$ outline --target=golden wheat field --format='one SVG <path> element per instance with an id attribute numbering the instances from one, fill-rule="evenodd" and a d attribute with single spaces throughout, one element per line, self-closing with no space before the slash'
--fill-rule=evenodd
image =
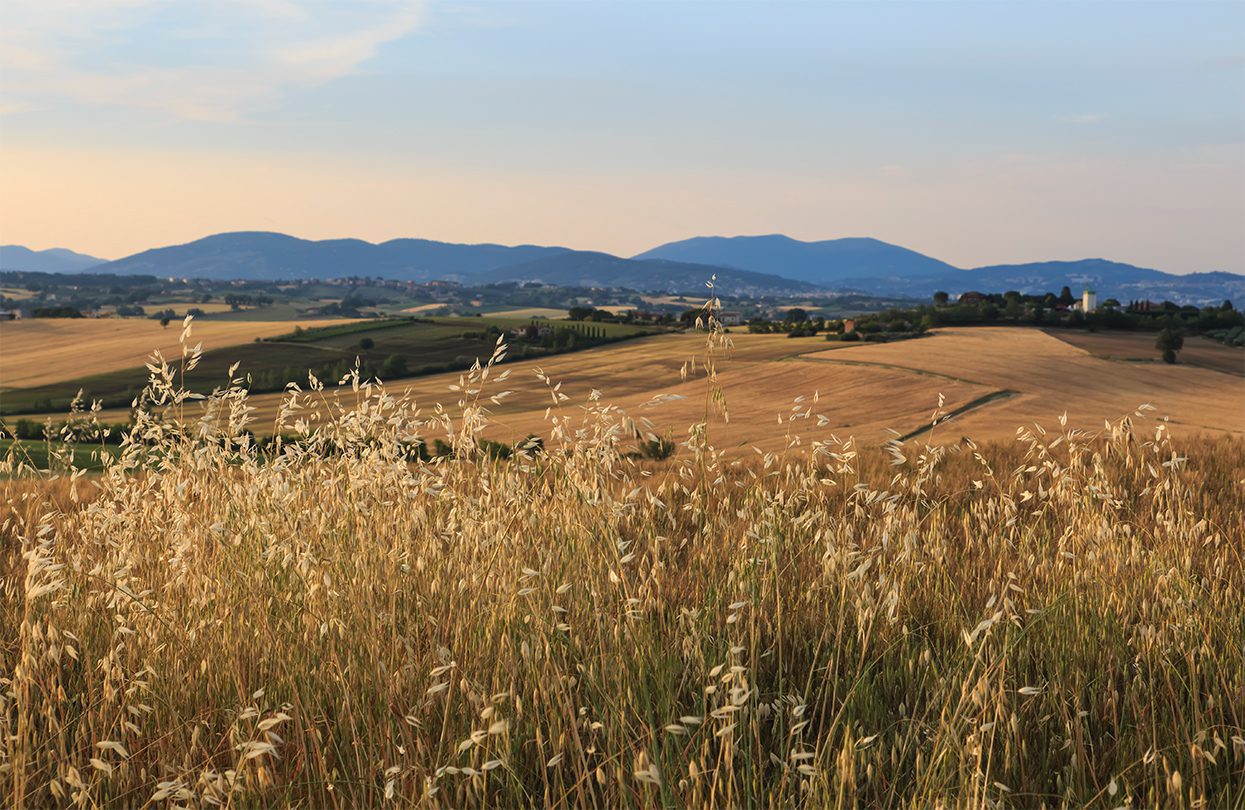
<path id="1" fill-rule="evenodd" d="M 1147 332 L 1095 332 L 1067 329 L 1051 332 L 1052 335 L 1097 357 L 1154 364 L 1161 362 L 1155 347 L 1155 334 Z M 1180 363 L 1203 367 L 1245 377 L 1245 349 L 1227 346 L 1205 337 L 1193 335 L 1187 339 L 1179 353 Z"/>
<path id="2" fill-rule="evenodd" d="M 1140 364 L 1102 359 L 1039 330 L 1010 327 L 940 329 L 935 337 L 898 343 L 854 346 L 845 353 L 838 350 L 808 354 L 803 359 L 820 362 L 890 367 L 953 377 L 1007 395 L 966 413 L 947 426 L 950 431 L 983 438 L 1012 435 L 1015 426 L 1047 418 L 1047 414 L 1067 412 L 1070 424 L 1091 430 L 1145 402 L 1186 432 L 1226 432 L 1240 435 L 1245 429 L 1245 383 L 1239 377 L 1185 364 Z"/>
<path id="3" fill-rule="evenodd" d="M 941 393 L 949 408 L 968 403 L 988 390 L 955 380 L 886 368 L 851 368 L 795 361 L 802 352 L 819 351 L 828 344 L 814 340 L 791 340 L 779 335 L 733 335 L 734 345 L 720 377 L 721 388 L 733 399 L 730 421 L 715 427 L 715 438 L 724 449 L 755 447 L 771 451 L 787 447 L 788 436 L 773 427 L 806 402 L 840 429 L 876 444 L 892 436 L 889 430 L 908 431 L 925 427 Z M 511 373 L 506 396 L 488 404 L 490 419 L 487 436 L 511 442 L 533 433 L 543 436 L 549 431 L 546 410 L 555 401 L 550 388 L 556 385 L 567 416 L 576 421 L 596 391 L 637 420 L 652 422 L 646 430 L 681 441 L 705 403 L 703 383 L 681 378 L 681 369 L 692 366 L 704 337 L 693 334 L 666 334 L 537 361 L 521 361 L 503 366 Z M 430 410 L 438 405 L 453 406 L 461 397 L 459 372 L 389 382 L 389 388 Z M 255 433 L 271 435 L 284 398 L 282 394 L 258 394 L 247 401 L 253 412 Z M 322 416 L 354 403 L 354 392 L 336 390 L 335 381 L 326 381 L 328 389 L 305 403 L 307 411 Z M 104 421 L 126 421 L 128 412 L 108 409 L 99 415 Z M 1122 406 L 1115 416 L 1136 406 Z M 193 388 L 194 374 L 187 378 Z"/>
<path id="4" fill-rule="evenodd" d="M 10 806 L 574 807 L 1235 807 L 1245 803 L 1245 530 L 1245 442 L 1230 435 L 1192 437 L 1143 409 L 1091 437 L 1053 416 L 1005 441 L 928 445 L 919 438 L 870 448 L 833 433 L 805 400 L 767 428 L 793 451 L 728 458 L 714 444 L 749 392 L 794 382 L 763 376 L 776 366 L 810 374 L 832 362 L 775 360 L 777 341 L 747 340 L 736 351 L 760 385 L 731 382 L 732 362 L 707 352 L 684 386 L 701 404 L 686 445 L 664 463 L 636 459 L 634 423 L 604 397 L 554 409 L 540 446 L 497 460 L 479 451 L 493 397 L 510 387 L 517 369 L 488 364 L 465 375 L 458 406 L 421 409 L 403 395 L 355 380 L 353 407 L 313 426 L 303 420 L 316 389 L 287 401 L 285 440 L 260 448 L 251 440 L 245 391 L 217 391 L 200 422 L 168 418 L 188 392 L 158 373 L 150 398 L 169 407 L 140 415 L 119 460 L 95 477 L 7 469 L 0 539 L 0 728 L 0 794 Z M 453 454 L 419 462 L 410 452 L 413 441 L 444 438 Z"/>
<path id="5" fill-rule="evenodd" d="M 718 384 L 733 403 L 729 421 L 715 427 L 715 442 L 724 450 L 779 450 L 791 443 L 786 431 L 773 429 L 789 414 L 811 406 L 811 415 L 833 429 L 874 445 L 930 428 L 930 415 L 942 397 L 944 419 L 926 439 L 955 442 L 965 435 L 983 439 L 1011 438 L 1018 427 L 1066 413 L 1071 425 L 1092 431 L 1146 403 L 1185 433 L 1245 435 L 1245 383 L 1238 377 L 1192 365 L 1143 364 L 1100 358 L 1040 330 L 1016 327 L 939 328 L 931 337 L 887 344 L 829 343 L 815 338 L 789 339 L 780 335 L 731 334 Z M 508 441 L 548 432 L 546 410 L 553 402 L 548 386 L 560 384 L 568 414 L 574 419 L 596 391 L 658 435 L 682 441 L 704 406 L 703 384 L 681 378 L 681 369 L 692 366 L 704 337 L 696 334 L 665 334 L 563 356 L 506 364 L 511 380 L 506 397 L 491 404 L 488 437 Z M 458 372 L 388 382 L 391 390 L 411 397 L 422 407 L 451 406 L 460 399 Z M 271 435 L 283 396 L 263 393 L 250 398 L 256 433 Z M 305 406 L 314 412 L 329 413 L 324 403 L 341 399 L 330 380 L 327 391 Z M 117 410 L 102 412 L 104 421 L 125 421 L 127 413 Z M 348 392 L 333 408 L 349 407 L 355 395 Z"/>
<path id="6" fill-rule="evenodd" d="M 789 339 L 780 335 L 731 334 L 718 384 L 732 403 L 730 421 L 714 427 L 715 441 L 720 448 L 779 450 L 791 443 L 785 430 L 775 428 L 792 413 L 811 407 L 811 416 L 835 430 L 872 444 L 930 427 L 929 415 L 944 397 L 943 415 L 956 414 L 933 430 L 934 441 L 957 441 L 964 435 L 985 439 L 1013 437 L 1017 427 L 1067 413 L 1071 426 L 1093 431 L 1147 403 L 1184 433 L 1245 435 L 1245 383 L 1238 377 L 1187 365 L 1139 364 L 1097 358 L 1039 330 L 1011 327 L 939 328 L 932 337 L 887 344 L 830 344 L 818 339 Z M 547 433 L 546 410 L 553 402 L 548 386 L 560 383 L 567 414 L 576 419 L 595 391 L 637 420 L 648 420 L 652 432 L 682 441 L 704 407 L 704 382 L 681 379 L 680 370 L 694 361 L 704 336 L 671 333 L 543 360 L 508 363 L 510 394 L 490 407 L 489 437 L 508 441 Z M 412 397 L 421 407 L 450 406 L 460 399 L 458 372 L 389 382 L 390 390 Z M 252 396 L 256 433 L 270 435 L 283 397 L 277 393 Z M 331 389 L 307 405 L 334 399 Z M 123 421 L 123 412 L 105 412 L 105 419 Z M 550 380 L 548 385 L 537 378 L 538 369 Z"/>
<path id="7" fill-rule="evenodd" d="M 157 320 L 142 318 L 102 318 L 98 319 L 32 319 L 0 322 L 0 388 L 30 387 L 88 375 L 142 366 L 155 349 L 166 353 L 179 352 L 180 324 L 176 322 L 163 328 Z M 218 348 L 291 332 L 298 325 L 326 326 L 349 321 L 309 319 L 305 321 L 261 321 L 201 320 L 195 322 L 194 336 L 207 347 Z"/>

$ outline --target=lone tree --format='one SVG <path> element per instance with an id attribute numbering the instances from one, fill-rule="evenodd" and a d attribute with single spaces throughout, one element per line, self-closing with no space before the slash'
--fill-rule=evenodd
<path id="1" fill-rule="evenodd" d="M 387 357 L 383 363 L 381 369 L 381 376 L 387 379 L 391 379 L 405 376 L 408 372 L 407 366 L 404 356 L 393 354 Z"/>
<path id="2" fill-rule="evenodd" d="M 1014 291 L 1010 291 L 1005 294 L 1005 316 L 1011 320 L 1019 320 L 1023 312 L 1022 300 L 1019 292 Z"/>
<path id="3" fill-rule="evenodd" d="M 1061 305 L 1068 307 L 1072 305 L 1076 300 L 1071 291 L 1070 287 L 1066 285 L 1062 287 L 1058 300 Z"/>
<path id="4" fill-rule="evenodd" d="M 947 305 L 949 301 L 949 294 L 944 291 L 936 291 L 933 296 L 933 300 L 936 306 L 942 307 Z"/>
<path id="5" fill-rule="evenodd" d="M 788 309 L 786 320 L 789 322 L 798 323 L 802 323 L 808 320 L 808 315 L 807 311 L 798 307 Z"/>
<path id="6" fill-rule="evenodd" d="M 1177 363 L 1177 352 L 1183 348 L 1183 336 L 1179 330 L 1168 327 L 1161 330 L 1158 334 L 1155 347 L 1160 350 L 1163 361 L 1170 364 Z"/>
<path id="7" fill-rule="evenodd" d="M 374 348 L 375 344 L 373 339 L 365 337 L 360 342 L 360 348 L 365 351 L 369 351 Z"/>

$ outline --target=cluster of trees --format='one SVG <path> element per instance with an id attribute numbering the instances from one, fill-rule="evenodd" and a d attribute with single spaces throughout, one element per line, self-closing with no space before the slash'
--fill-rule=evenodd
<path id="1" fill-rule="evenodd" d="M 235 311 L 239 310 L 243 307 L 248 307 L 267 308 L 272 306 L 274 302 L 273 296 L 267 295 L 256 295 L 229 293 L 224 296 L 223 300 L 231 309 Z"/>
<path id="2" fill-rule="evenodd" d="M 356 290 L 352 289 L 340 302 L 326 304 L 319 309 L 322 314 L 349 317 L 360 317 L 362 309 L 375 308 L 382 302 L 364 296 Z"/>
<path id="3" fill-rule="evenodd" d="M 911 329 L 922 331 L 939 326 L 996 324 L 1024 324 L 1080 328 L 1152 331 L 1171 329 L 1201 333 L 1231 329 L 1245 323 L 1245 317 L 1227 301 L 1216 307 L 1181 306 L 1168 302 L 1142 307 L 1125 308 L 1112 298 L 1104 301 L 1097 311 L 1088 313 L 1046 308 L 1048 302 L 1059 303 L 1061 297 L 1048 294 L 1037 296 L 1010 292 L 1000 295 L 990 294 L 939 304 L 942 294 L 936 296 L 934 304 L 908 308 L 897 308 L 857 317 L 857 329 L 863 333 L 900 330 L 907 323 Z"/>
<path id="4" fill-rule="evenodd" d="M 1011 291 L 1001 294 L 965 293 L 957 302 L 951 302 L 947 293 L 939 292 L 934 295 L 934 306 L 904 311 L 930 317 L 927 326 L 993 323 L 1022 323 L 1095 329 L 1111 329 L 1156 331 L 1174 326 L 1201 333 L 1219 329 L 1229 329 L 1244 322 L 1242 315 L 1229 300 L 1218 306 L 1201 307 L 1171 303 L 1131 302 L 1126 306 L 1114 298 L 1104 299 L 1093 313 L 1069 309 L 1077 300 L 1066 285 L 1058 295 L 1049 292 L 1036 295 Z"/>
<path id="5" fill-rule="evenodd" d="M 812 337 L 824 332 L 829 340 L 856 341 L 860 340 L 887 341 L 917 336 L 926 331 L 928 327 L 912 317 L 908 311 L 897 309 L 871 315 L 861 315 L 855 322 L 854 329 L 845 331 L 845 321 L 840 319 L 827 319 L 820 315 L 811 315 L 804 309 L 794 308 L 787 311 L 780 320 L 754 319 L 748 323 L 748 332 L 787 334 L 790 338 Z"/>
<path id="6" fill-rule="evenodd" d="M 805 309 L 796 307 L 787 310 L 780 319 L 755 318 L 748 322 L 748 332 L 753 333 L 784 333 L 791 337 L 810 337 L 828 329 L 834 328 L 837 321 L 829 321 L 821 315 L 810 315 Z"/>
<path id="7" fill-rule="evenodd" d="M 611 333 L 606 328 L 589 321 L 550 321 L 533 319 L 530 323 L 508 333 L 512 352 L 527 347 L 539 348 L 554 353 L 576 350 L 650 333 L 646 332 Z M 464 333 L 464 338 L 480 339 L 494 344 L 504 331 L 496 326 L 490 326 L 481 331 Z"/>
<path id="8" fill-rule="evenodd" d="M 463 287 L 457 292 L 461 301 L 478 300 L 489 305 L 500 305 L 523 307 L 563 308 L 570 302 L 589 299 L 598 304 L 623 306 L 639 309 L 645 304 L 636 292 L 621 290 L 603 290 L 578 287 L 552 286 L 529 282 L 505 282 L 474 287 Z M 604 310 L 594 310 L 600 314 L 590 320 L 604 319 L 616 317 Z"/>
<path id="9" fill-rule="evenodd" d="M 566 320 L 608 323 L 670 325 L 694 323 L 696 316 L 702 312 L 698 309 L 689 309 L 677 316 L 670 313 L 650 311 L 638 308 L 630 309 L 616 313 L 590 306 L 571 306 L 568 311 L 568 316 Z"/>
<path id="10" fill-rule="evenodd" d="M 116 424 L 92 423 L 84 421 L 55 423 L 50 420 L 39 422 L 26 418 L 16 420 L 12 425 L 0 423 L 0 433 L 21 440 L 47 440 L 60 441 L 70 439 L 76 443 L 89 444 L 120 444 L 123 436 L 128 433 L 130 426 L 126 424 Z"/>
<path id="11" fill-rule="evenodd" d="M 83 314 L 79 308 L 72 306 L 52 306 L 50 307 L 37 307 L 32 310 L 32 316 L 36 318 L 83 318 Z"/>
<path id="12" fill-rule="evenodd" d="M 228 293 L 222 298 L 236 310 L 244 306 L 269 307 L 284 293 L 272 281 L 243 281 L 226 283 L 195 279 L 164 279 L 149 275 L 119 275 L 100 273 L 73 273 L 67 274 L 18 271 L 2 271 L 0 275 L 0 286 L 23 288 L 34 293 L 34 297 L 20 303 L 29 308 L 71 307 L 82 311 L 116 306 L 119 315 L 146 315 L 142 306 L 159 297 L 173 296 L 200 304 L 212 301 L 219 293 L 214 292 L 215 287 L 226 286 Z M 0 301 L 9 306 L 9 300 L 0 296 Z"/>
<path id="13" fill-rule="evenodd" d="M 123 276 L 85 273 L 61 274 L 18 271 L 5 271 L 0 274 L 0 285 L 23 288 L 34 293 L 34 297 L 21 303 L 36 310 L 47 309 L 62 309 L 88 310 L 108 306 L 132 306 L 164 291 L 168 284 L 152 276 Z M 36 317 L 67 317 L 62 315 Z"/>
<path id="14" fill-rule="evenodd" d="M 1210 330 L 1204 333 L 1205 336 L 1222 343 L 1228 346 L 1238 348 L 1245 347 L 1245 325 L 1239 325 L 1235 327 Z"/>
<path id="15" fill-rule="evenodd" d="M 845 331 L 843 321 L 814 316 L 799 308 L 789 310 L 779 319 L 754 319 L 748 323 L 749 332 L 768 333 L 785 333 L 792 337 L 813 336 L 824 331 L 830 340 L 888 341 L 920 336 L 935 327 L 1000 324 L 1059 326 L 1088 329 L 1149 331 L 1158 333 L 1156 347 L 1165 361 L 1174 363 L 1186 333 L 1202 334 L 1232 345 L 1245 344 L 1245 316 L 1228 301 L 1213 307 L 1182 306 L 1172 303 L 1130 302 L 1127 306 L 1114 299 L 1105 299 L 1096 311 L 1087 313 L 1067 308 L 1077 300 L 1066 285 L 1058 294 L 1027 295 L 1014 291 L 999 294 L 967 293 L 954 302 L 946 292 L 935 293 L 932 304 L 906 308 L 894 308 L 855 317 L 853 330 Z"/>
<path id="16" fill-rule="evenodd" d="M 590 306 L 573 306 L 569 308 L 567 320 L 576 321 L 611 322 L 618 322 L 619 316 L 612 312 Z"/>

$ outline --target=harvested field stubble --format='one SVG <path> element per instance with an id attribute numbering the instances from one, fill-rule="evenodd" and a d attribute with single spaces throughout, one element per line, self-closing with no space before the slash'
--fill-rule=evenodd
<path id="1" fill-rule="evenodd" d="M 142 366 L 156 347 L 167 353 L 177 353 L 179 332 L 175 327 L 165 329 L 158 321 L 146 318 L 30 319 L 0 323 L 0 388 L 31 387 L 84 376 Z M 289 333 L 299 326 L 326 326 L 351 321 L 309 318 L 302 320 L 205 320 L 195 324 L 196 336 L 215 349 Z"/>
<path id="2" fill-rule="evenodd" d="M 261 454 L 243 432 L 250 406 L 239 389 L 216 394 L 199 423 L 142 415 L 121 459 L 83 491 L 80 481 L 5 481 L 0 638 L 0 794 L 10 806 L 188 804 L 336 806 L 739 806 L 963 805 L 1240 806 L 1245 800 L 1245 660 L 1240 643 L 1245 604 L 1241 502 L 1245 444 L 1227 437 L 1180 443 L 1138 413 L 1092 439 L 1070 429 L 1024 430 L 1010 444 L 892 445 L 866 453 L 820 429 L 807 402 L 774 429 L 805 434 L 799 451 L 728 461 L 711 448 L 719 417 L 711 361 L 704 419 L 675 459 L 660 465 L 628 458 L 638 427 L 604 401 L 589 399 L 582 422 L 571 423 L 555 379 L 547 381 L 551 425 L 544 451 L 492 462 L 474 450 L 493 397 L 501 397 L 507 374 L 487 365 L 463 377 L 457 408 L 415 411 L 409 401 L 352 380 L 351 407 L 318 424 L 303 420 L 318 389 L 289 397 L 282 418 L 301 438 Z M 408 462 L 414 437 L 448 438 L 457 457 Z M 171 414 L 182 396 L 172 371 L 154 374 L 153 392 Z"/>

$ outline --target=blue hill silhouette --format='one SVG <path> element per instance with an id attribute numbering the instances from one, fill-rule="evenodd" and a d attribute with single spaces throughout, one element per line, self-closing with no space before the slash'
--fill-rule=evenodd
<path id="1" fill-rule="evenodd" d="M 55 248 L 37 251 L 18 245 L 0 245 L 0 270 L 36 272 L 70 273 L 79 272 L 106 262 L 105 260 L 63 248 Z"/>
<path id="2" fill-rule="evenodd" d="M 694 238 L 661 245 L 629 259 L 605 253 L 552 246 L 448 243 L 424 239 L 397 239 L 377 244 L 355 239 L 308 240 L 271 232 L 235 232 L 212 235 L 186 244 L 151 249 L 108 263 L 67 250 L 32 251 L 20 246 L 0 247 L 0 269 L 52 272 L 93 272 L 215 279 L 309 279 L 356 276 L 411 280 L 451 279 L 470 284 L 532 280 L 561 285 L 624 287 L 638 290 L 696 292 L 715 274 L 723 293 L 760 295 L 832 291 L 925 298 L 940 289 L 954 294 L 965 290 L 1040 292 L 1094 286 L 1101 298 L 1171 300 L 1187 304 L 1245 299 L 1245 275 L 1221 272 L 1178 275 L 1098 258 L 991 266 L 963 269 L 909 249 L 867 237 L 805 242 L 781 235 Z"/>

